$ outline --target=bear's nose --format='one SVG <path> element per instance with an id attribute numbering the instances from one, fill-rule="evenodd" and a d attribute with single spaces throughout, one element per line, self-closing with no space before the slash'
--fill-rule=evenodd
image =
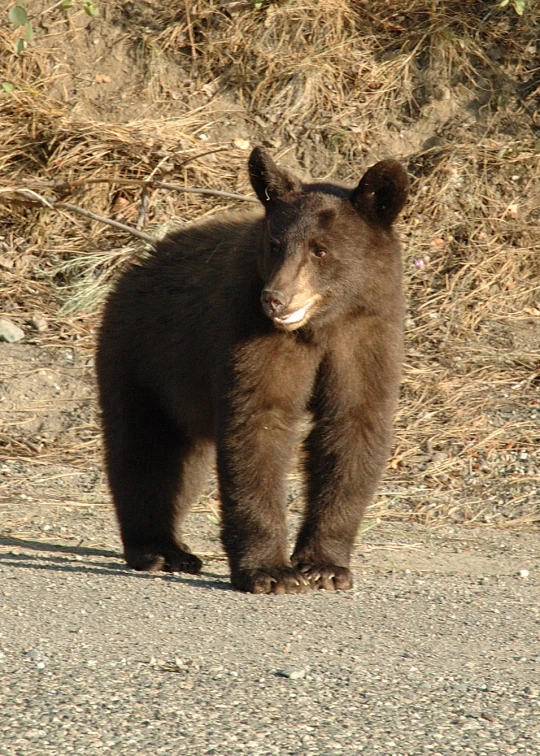
<path id="1" fill-rule="evenodd" d="M 284 293 L 280 290 L 264 289 L 261 296 L 261 301 L 265 314 L 269 317 L 274 317 L 280 313 L 288 305 L 288 299 Z"/>

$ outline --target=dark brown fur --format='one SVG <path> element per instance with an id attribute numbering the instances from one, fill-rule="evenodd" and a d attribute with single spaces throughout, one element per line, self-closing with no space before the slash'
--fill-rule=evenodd
<path id="1" fill-rule="evenodd" d="M 349 559 L 361 518 L 375 490 L 388 453 L 401 364 L 403 309 L 400 246 L 390 226 L 406 200 L 407 178 L 399 163 L 387 160 L 371 168 L 354 191 L 330 184 L 304 184 L 276 166 L 266 152 L 256 147 L 250 158 L 250 180 L 267 212 L 225 215 L 168 235 L 149 259 L 128 269 L 108 299 L 101 331 L 97 362 L 108 472 L 128 564 L 136 569 L 199 572 L 203 563 L 178 539 L 177 528 L 203 486 L 216 453 L 222 509 L 222 539 L 229 560 L 233 585 L 240 590 L 267 593 L 299 592 L 310 587 L 351 588 Z M 308 503 L 292 557 L 288 556 L 285 518 L 285 481 L 306 409 L 312 413 L 313 427 L 303 444 Z"/>

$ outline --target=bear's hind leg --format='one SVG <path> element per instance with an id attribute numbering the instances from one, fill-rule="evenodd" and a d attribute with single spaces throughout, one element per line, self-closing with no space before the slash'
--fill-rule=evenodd
<path id="1" fill-rule="evenodd" d="M 135 570 L 199 573 L 203 564 L 178 537 L 177 528 L 206 481 L 212 459 L 212 446 L 200 440 L 193 441 L 158 407 L 146 397 L 121 408 L 115 406 L 113 415 L 104 407 L 104 420 L 107 470 L 121 532 L 126 562 Z"/>

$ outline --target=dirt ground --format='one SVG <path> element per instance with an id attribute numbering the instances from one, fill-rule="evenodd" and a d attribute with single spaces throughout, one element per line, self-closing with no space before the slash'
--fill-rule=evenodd
<path id="1" fill-rule="evenodd" d="M 243 595 L 231 590 L 215 524 L 208 510 L 192 513 L 186 525 L 186 539 L 206 563 L 201 576 L 137 573 L 124 567 L 112 512 L 106 502 L 19 501 L 0 502 L 4 534 L 0 536 L 0 670 L 0 756 L 40 756 L 64 753 L 117 756 L 162 754 L 318 756 L 334 753 L 397 756 L 464 754 L 535 756 L 540 753 L 539 704 L 539 559 L 537 533 L 452 526 L 431 527 L 385 522 L 367 532 L 353 556 L 354 591 L 275 597 Z"/>
<path id="2" fill-rule="evenodd" d="M 0 438 L 11 451 L 0 458 L 0 502 L 20 501 L 25 510 L 29 504 L 51 506 L 65 502 L 102 505 L 110 500 L 103 468 L 101 443 L 92 350 L 68 339 L 65 346 L 59 346 L 56 335 L 48 345 L 46 338 L 39 335 L 32 343 L 0 344 Z M 538 449 L 530 448 L 514 453 L 507 452 L 501 464 L 506 465 L 496 486 L 489 490 L 489 499 L 479 501 L 483 489 L 471 471 L 465 470 L 462 479 L 442 491 L 416 484 L 417 468 L 429 464 L 430 454 L 423 454 L 405 473 L 388 468 L 375 501 L 368 511 L 365 526 L 368 530 L 381 519 L 427 523 L 436 527 L 450 523 L 525 528 L 534 527 L 539 511 L 538 488 Z M 216 483 L 213 478 L 208 484 L 207 493 L 199 504 L 214 517 L 218 517 Z M 290 478 L 289 503 L 297 512 L 301 507 L 301 480 L 293 471 Z M 516 498 L 514 476 L 527 481 Z M 438 517 L 438 506 L 445 511 Z"/>

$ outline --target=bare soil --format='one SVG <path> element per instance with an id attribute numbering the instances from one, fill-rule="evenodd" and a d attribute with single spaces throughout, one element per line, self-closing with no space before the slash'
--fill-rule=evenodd
<path id="1" fill-rule="evenodd" d="M 331 753 L 400 756 L 458 753 L 540 755 L 539 702 L 539 557 L 536 533 L 445 525 L 439 528 L 386 522 L 368 532 L 353 557 L 354 591 L 274 597 L 245 595 L 231 590 L 215 524 L 206 511 L 191 514 L 185 537 L 206 563 L 200 576 L 138 573 L 125 567 L 111 510 L 106 503 L 0 502 L 5 532 L 0 538 L 0 670 L 0 756 L 38 756 L 72 753 L 86 756 L 184 753 L 263 756 Z"/>

